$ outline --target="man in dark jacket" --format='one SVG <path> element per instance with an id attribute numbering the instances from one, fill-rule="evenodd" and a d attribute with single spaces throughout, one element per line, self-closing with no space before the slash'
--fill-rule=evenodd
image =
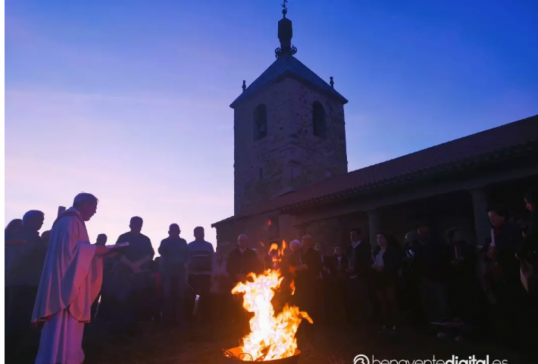
<path id="1" fill-rule="evenodd" d="M 162 241 L 158 251 L 161 256 L 162 261 L 161 265 L 163 290 L 164 295 L 163 316 L 164 322 L 168 325 L 174 326 L 178 325 L 180 326 L 184 324 L 184 307 L 186 287 L 186 265 L 189 260 L 189 251 L 186 240 L 181 238 L 179 225 L 175 224 L 171 224 L 169 228 L 169 237 Z"/>
<path id="2" fill-rule="evenodd" d="M 430 321 L 448 320 L 449 313 L 447 285 L 451 265 L 449 245 L 440 238 L 432 234 L 430 225 L 424 222 L 417 225 L 417 232 L 419 237 L 419 241 L 415 242 L 412 248 L 414 255 L 413 259 L 415 268 L 420 280 L 420 289 L 422 305 Z"/>
<path id="3" fill-rule="evenodd" d="M 347 285 L 346 313 L 348 314 L 348 323 L 354 325 L 359 324 L 364 324 L 372 320 L 371 284 L 372 268 L 373 263 L 372 256 L 372 251 L 370 242 L 361 240 L 361 235 L 362 231 L 359 229 L 353 229 L 350 233 L 351 244 L 347 249 L 347 254 L 349 265 L 345 272 L 348 274 Z"/>
<path id="4" fill-rule="evenodd" d="M 239 282 L 244 282 L 249 273 L 260 274 L 262 271 L 256 252 L 249 247 L 249 238 L 245 233 L 238 236 L 238 246 L 229 253 L 227 264 L 227 271 L 230 279 L 233 283 L 234 287 Z M 247 313 L 242 306 L 242 296 L 235 296 L 240 298 L 235 299 L 235 308 L 234 310 L 236 319 L 242 330 L 248 330 L 248 317 Z"/>
<path id="5" fill-rule="evenodd" d="M 517 335 L 526 321 L 526 300 L 525 292 L 520 280 L 520 263 L 516 257 L 516 252 L 523 239 L 520 229 L 508 221 L 509 211 L 505 206 L 499 205 L 489 209 L 488 214 L 492 227 L 492 240 L 485 245 L 484 249 L 487 253 L 487 273 L 492 292 L 496 300 L 494 311 L 495 322 L 498 334 L 516 345 L 521 338 Z"/>
<path id="6" fill-rule="evenodd" d="M 257 254 L 253 249 L 249 248 L 249 237 L 242 233 L 238 238 L 238 246 L 230 252 L 227 264 L 227 270 L 230 278 L 236 283 L 244 281 L 249 273 L 259 274 L 262 270 L 258 258 Z"/>

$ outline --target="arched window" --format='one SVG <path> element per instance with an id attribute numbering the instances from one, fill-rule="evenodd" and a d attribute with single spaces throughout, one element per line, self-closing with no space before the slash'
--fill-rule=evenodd
<path id="1" fill-rule="evenodd" d="M 267 113 L 265 104 L 261 104 L 256 107 L 254 114 L 254 140 L 259 140 L 267 136 Z"/>
<path id="2" fill-rule="evenodd" d="M 317 101 L 313 103 L 313 132 L 314 136 L 321 137 L 325 137 L 326 133 L 326 115 L 323 106 Z"/>

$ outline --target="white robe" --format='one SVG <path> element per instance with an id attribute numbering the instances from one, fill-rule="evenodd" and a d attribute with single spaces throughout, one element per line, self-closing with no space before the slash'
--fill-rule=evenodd
<path id="1" fill-rule="evenodd" d="M 33 313 L 32 322 L 45 321 L 41 336 L 40 344 L 36 364 L 49 364 L 53 363 L 70 364 L 80 364 L 85 359 L 82 350 L 82 337 L 85 323 L 89 322 L 91 317 L 91 306 L 100 291 L 102 282 L 102 260 L 95 255 L 95 245 L 90 244 L 85 224 L 75 216 L 68 216 L 59 220 L 51 231 L 50 241 L 40 282 Z M 78 214 L 77 210 L 73 208 L 67 211 L 74 211 Z"/>

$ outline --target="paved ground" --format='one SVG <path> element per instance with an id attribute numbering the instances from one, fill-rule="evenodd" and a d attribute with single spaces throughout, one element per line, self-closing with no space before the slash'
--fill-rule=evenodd
<path id="1" fill-rule="evenodd" d="M 438 359 L 447 359 L 456 354 L 461 359 L 473 355 L 482 360 L 487 354 L 491 355 L 489 364 L 493 364 L 493 359 L 506 359 L 508 364 L 537 363 L 526 359 L 520 355 L 489 343 L 480 343 L 468 340 L 458 343 L 451 339 L 439 340 L 432 334 L 419 333 L 415 330 L 403 329 L 396 335 L 382 335 L 376 332 L 362 330 L 330 330 L 318 328 L 309 334 L 308 339 L 298 341 L 303 352 L 299 364 L 316 364 L 320 363 L 333 364 L 353 363 L 353 358 L 360 353 L 370 357 L 374 355 L 376 359 L 432 359 L 434 355 Z M 219 363 L 223 362 L 222 349 L 237 346 L 240 335 L 227 327 L 211 334 L 203 330 L 193 330 L 188 333 L 147 327 L 138 336 L 113 338 L 107 335 L 105 327 L 95 325 L 86 331 L 85 342 L 86 364 L 176 364 Z M 32 363 L 35 356 L 35 342 L 23 350 L 17 363 Z"/>

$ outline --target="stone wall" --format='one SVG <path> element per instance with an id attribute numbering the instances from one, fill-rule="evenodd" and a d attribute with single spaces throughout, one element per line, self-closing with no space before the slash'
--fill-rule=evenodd
<path id="1" fill-rule="evenodd" d="M 284 78 L 236 107 L 234 112 L 235 162 L 234 166 L 235 210 L 236 215 L 247 208 L 267 202 L 282 194 L 340 174 L 347 173 L 347 162 L 344 111 L 342 103 L 292 78 Z M 266 104 L 267 114 L 267 137 L 254 141 L 254 110 L 261 103 Z M 313 135 L 313 110 L 312 105 L 316 100 L 323 105 L 326 115 L 326 137 L 322 138 Z"/>
<path id="2" fill-rule="evenodd" d="M 250 238 L 252 248 L 260 248 L 260 241 L 266 246 L 268 246 L 270 242 L 282 240 L 280 230 L 280 220 L 278 214 L 270 213 L 265 214 L 255 215 L 240 219 L 233 219 L 218 223 L 215 227 L 217 231 L 217 245 L 228 243 L 235 244 L 237 241 L 237 237 L 241 234 L 247 234 Z"/>

